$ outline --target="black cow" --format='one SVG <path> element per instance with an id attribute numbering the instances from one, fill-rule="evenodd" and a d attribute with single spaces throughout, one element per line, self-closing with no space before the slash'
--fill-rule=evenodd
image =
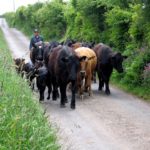
<path id="1" fill-rule="evenodd" d="M 36 60 L 43 61 L 44 48 L 45 46 L 43 42 L 41 41 L 35 44 L 33 44 L 33 47 L 30 53 L 30 58 L 33 64 L 35 64 Z"/>
<path id="2" fill-rule="evenodd" d="M 47 86 L 48 88 L 48 95 L 47 99 L 50 99 L 51 87 L 51 80 L 50 75 L 46 67 L 44 66 L 43 66 L 39 68 L 34 71 L 34 75 L 36 78 L 37 87 L 39 91 L 40 96 L 39 100 L 42 101 L 44 100 L 44 93 Z"/>
<path id="3" fill-rule="evenodd" d="M 53 92 L 53 98 L 56 99 L 57 97 L 57 90 L 58 86 L 60 88 L 61 98 L 60 106 L 65 108 L 65 104 L 67 100 L 66 92 L 66 88 L 68 83 L 71 82 L 72 86 L 71 88 L 72 88 L 71 108 L 74 109 L 75 109 L 75 93 L 76 87 L 77 73 L 79 65 L 79 59 L 75 54 L 75 53 L 70 47 L 66 46 L 59 46 L 55 48 L 54 48 L 50 54 L 49 56 L 48 69 L 52 78 Z"/>
<path id="4" fill-rule="evenodd" d="M 99 82 L 99 90 L 103 90 L 102 89 L 104 85 L 105 82 L 105 92 L 108 96 L 110 94 L 109 83 L 110 77 L 112 73 L 114 67 L 119 73 L 122 73 L 123 71 L 122 63 L 125 58 L 127 58 L 126 56 L 122 56 L 121 53 L 117 52 L 113 52 L 111 48 L 106 45 L 105 45 L 101 43 L 97 45 L 94 48 L 94 50 L 97 56 L 97 67 L 96 69 L 98 74 Z"/>

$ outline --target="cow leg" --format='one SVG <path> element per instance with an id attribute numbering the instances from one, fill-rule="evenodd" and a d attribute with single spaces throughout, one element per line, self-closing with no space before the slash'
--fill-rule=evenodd
<path id="1" fill-rule="evenodd" d="M 58 88 L 57 86 L 56 93 L 56 97 L 59 98 L 59 93 Z"/>
<path id="2" fill-rule="evenodd" d="M 86 80 L 86 89 L 88 89 L 89 97 L 92 93 L 91 88 L 91 75 L 88 75 L 88 76 Z"/>
<path id="3" fill-rule="evenodd" d="M 108 95 L 110 95 L 109 83 L 109 79 L 106 79 L 105 82 L 106 90 L 105 88 L 105 93 Z"/>
<path id="4" fill-rule="evenodd" d="M 57 100 L 57 89 L 54 85 L 53 87 L 52 98 L 54 101 Z"/>
<path id="5" fill-rule="evenodd" d="M 101 91 L 104 85 L 104 81 L 103 80 L 100 72 L 98 72 L 99 83 L 99 87 L 98 90 Z"/>
<path id="6" fill-rule="evenodd" d="M 83 100 L 83 96 L 84 86 L 84 79 L 81 81 L 81 85 L 79 85 L 79 94 L 81 99 Z"/>
<path id="7" fill-rule="evenodd" d="M 88 92 L 88 79 L 89 78 L 85 77 L 84 90 L 84 92 Z"/>
<path id="8" fill-rule="evenodd" d="M 94 81 L 95 84 L 96 82 L 96 71 L 94 71 L 92 77 L 93 82 Z"/>
<path id="9" fill-rule="evenodd" d="M 52 90 L 51 85 L 48 85 L 48 95 L 47 99 L 49 100 L 50 99 L 50 95 Z"/>
<path id="10" fill-rule="evenodd" d="M 86 79 L 78 79 L 78 90 L 80 98 L 83 100 L 83 96 L 84 86 L 84 80 Z"/>
<path id="11" fill-rule="evenodd" d="M 52 94 L 52 98 L 54 101 L 57 100 L 58 95 L 57 97 L 58 90 L 56 80 L 54 77 L 52 80 L 53 89 Z"/>
<path id="12" fill-rule="evenodd" d="M 65 106 L 66 92 L 66 85 L 62 84 L 60 84 L 60 90 L 61 96 L 60 107 L 64 108 Z"/>
<path id="13" fill-rule="evenodd" d="M 48 95 L 47 99 L 49 100 L 50 99 L 50 95 L 52 90 L 51 83 L 51 78 L 50 78 L 48 73 L 46 80 L 46 84 L 48 88 Z"/>
<path id="14" fill-rule="evenodd" d="M 104 77 L 105 87 L 106 85 L 105 89 L 105 93 L 108 95 L 110 95 L 109 82 L 112 71 L 113 67 L 112 69 L 111 67 L 109 71 L 108 69 L 105 73 L 104 71 L 104 75 L 105 79 Z"/>
<path id="15" fill-rule="evenodd" d="M 70 107 L 73 109 L 75 109 L 76 105 L 75 102 L 75 98 L 76 86 L 76 82 L 74 81 L 72 81 L 72 94 L 71 103 Z"/>
<path id="16" fill-rule="evenodd" d="M 43 101 L 44 99 L 44 95 L 45 87 L 41 87 L 40 90 L 40 99 L 38 100 Z"/>

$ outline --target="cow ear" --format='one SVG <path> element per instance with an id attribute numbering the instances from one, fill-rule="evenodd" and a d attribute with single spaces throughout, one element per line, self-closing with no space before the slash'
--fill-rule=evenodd
<path id="1" fill-rule="evenodd" d="M 88 58 L 85 56 L 83 56 L 79 58 L 79 61 L 84 61 Z"/>
<path id="2" fill-rule="evenodd" d="M 68 57 L 65 57 L 61 58 L 62 61 L 66 63 L 67 61 L 68 63 L 69 58 Z"/>
<path id="3" fill-rule="evenodd" d="M 92 47 L 94 47 L 95 43 L 95 41 L 92 41 L 91 44 Z"/>

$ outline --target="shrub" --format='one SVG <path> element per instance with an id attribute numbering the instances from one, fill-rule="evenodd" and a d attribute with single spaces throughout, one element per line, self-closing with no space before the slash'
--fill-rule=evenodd
<path id="1" fill-rule="evenodd" d="M 109 43 L 119 50 L 120 51 L 124 51 L 126 47 L 126 45 L 130 40 L 128 31 L 130 26 L 129 26 L 131 21 L 131 17 L 132 15 L 130 11 L 121 9 L 122 8 L 116 7 L 114 8 L 108 12 L 106 14 L 106 22 L 108 26 L 107 32 L 109 32 Z"/>
<path id="2" fill-rule="evenodd" d="M 142 73 L 143 81 L 143 86 L 146 86 L 144 87 L 150 88 L 150 63 L 146 64 L 146 66 L 144 68 L 143 75 Z"/>

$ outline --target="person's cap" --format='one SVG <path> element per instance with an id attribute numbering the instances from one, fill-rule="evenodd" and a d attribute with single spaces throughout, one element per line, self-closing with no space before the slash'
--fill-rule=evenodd
<path id="1" fill-rule="evenodd" d="M 39 32 L 38 29 L 34 29 L 34 32 Z"/>

